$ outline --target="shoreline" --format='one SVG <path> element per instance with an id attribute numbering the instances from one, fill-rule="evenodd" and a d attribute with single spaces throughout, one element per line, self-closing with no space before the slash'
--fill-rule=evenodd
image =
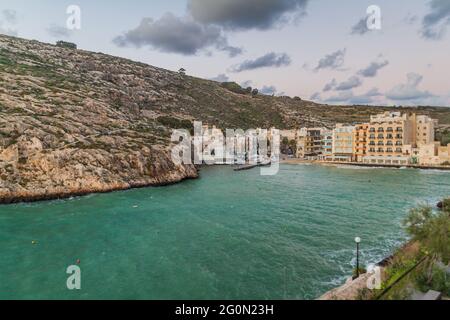
<path id="1" fill-rule="evenodd" d="M 0 199 L 0 206 L 22 203 L 29 203 L 49 201 L 66 199 L 86 196 L 92 194 L 103 194 L 122 191 L 152 187 L 162 187 L 177 184 L 187 180 L 200 179 L 200 170 L 203 166 L 197 166 L 196 175 L 187 175 L 183 177 L 175 179 L 167 179 L 167 181 L 157 182 L 138 182 L 120 185 L 106 186 L 104 188 L 92 189 L 82 189 L 74 191 L 60 192 L 55 192 L 46 194 L 26 195 L 21 195 L 13 197 L 7 196 Z M 307 160 L 296 158 L 285 158 L 280 160 L 280 164 L 286 164 L 293 165 L 297 164 L 312 165 L 333 166 L 335 167 L 344 165 L 348 166 L 374 168 L 390 168 L 399 169 L 404 168 L 413 169 L 450 171 L 450 166 L 431 166 L 409 165 L 392 165 L 372 164 L 345 162 L 320 161 L 316 160 Z"/>
<path id="2" fill-rule="evenodd" d="M 197 168 L 197 175 L 187 175 L 178 179 L 167 179 L 167 181 L 157 182 L 141 182 L 112 186 L 105 186 L 105 188 L 91 189 L 82 189 L 74 191 L 61 192 L 47 193 L 49 194 L 26 195 L 14 197 L 6 197 L 0 198 L 0 207 L 3 206 L 24 203 L 30 203 L 51 201 L 82 197 L 94 194 L 104 194 L 123 191 L 153 187 L 163 187 L 177 184 L 189 180 L 194 180 L 199 178 L 199 169 Z"/>
<path id="3" fill-rule="evenodd" d="M 284 159 L 279 162 L 282 164 L 314 164 L 326 166 L 342 166 L 342 165 L 359 167 L 376 168 L 388 168 L 401 169 L 406 168 L 410 169 L 433 170 L 439 170 L 450 171 L 450 166 L 436 166 L 414 165 L 396 165 L 376 164 L 372 164 L 352 162 L 340 162 L 328 161 L 310 160 L 306 160 L 295 158 L 291 158 L 289 159 Z"/>

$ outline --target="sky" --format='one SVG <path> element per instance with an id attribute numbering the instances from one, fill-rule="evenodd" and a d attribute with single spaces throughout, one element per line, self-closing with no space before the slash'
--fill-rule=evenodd
<path id="1" fill-rule="evenodd" d="M 234 81 L 245 87 L 251 86 L 266 94 L 297 96 L 321 103 L 338 104 L 405 105 L 423 105 L 450 106 L 450 0 L 345 0 L 341 1 L 329 0 L 145 0 L 112 1 L 102 0 L 34 0 L 0 0 L 0 33 L 52 43 L 61 40 L 74 42 L 82 49 L 124 57 L 175 71 L 183 67 L 189 75 L 220 81 Z M 67 20 L 72 16 L 66 12 L 71 4 L 80 7 L 80 29 L 72 30 L 67 28 Z M 376 5 L 379 11 L 367 11 L 371 5 Z"/>

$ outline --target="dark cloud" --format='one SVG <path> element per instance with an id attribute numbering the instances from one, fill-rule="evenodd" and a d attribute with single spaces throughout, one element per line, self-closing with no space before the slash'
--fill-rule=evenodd
<path id="1" fill-rule="evenodd" d="M 213 78 L 210 78 L 210 80 L 218 82 L 229 82 L 230 80 L 230 78 L 225 74 L 221 74 Z"/>
<path id="2" fill-rule="evenodd" d="M 277 88 L 274 86 L 262 86 L 264 87 L 260 89 L 259 92 L 266 95 L 275 95 L 277 92 Z"/>
<path id="3" fill-rule="evenodd" d="M 337 83 L 336 79 L 332 79 L 329 83 L 327 83 L 323 89 L 323 92 L 327 92 L 332 90 L 336 87 Z"/>
<path id="4" fill-rule="evenodd" d="M 47 30 L 48 34 L 53 37 L 56 38 L 69 38 L 72 34 L 71 30 L 68 29 L 68 28 L 57 25 L 52 25 L 47 28 Z"/>
<path id="5" fill-rule="evenodd" d="M 430 92 L 426 91 L 422 91 L 418 89 L 419 84 L 423 81 L 423 76 L 415 73 L 409 73 L 407 76 L 407 83 L 398 85 L 393 88 L 388 92 L 386 93 L 386 97 L 391 100 L 415 100 L 427 98 L 434 96 Z"/>
<path id="6" fill-rule="evenodd" d="M 382 96 L 382 95 L 379 90 L 378 88 L 372 88 L 372 89 L 368 91 L 365 95 L 365 96 L 369 97 Z"/>
<path id="7" fill-rule="evenodd" d="M 319 101 L 321 100 L 321 96 L 319 92 L 314 93 L 312 96 L 311 94 L 310 100 L 315 101 Z"/>
<path id="8" fill-rule="evenodd" d="M 347 91 L 345 92 L 341 92 L 337 95 L 332 96 L 326 99 L 325 102 L 332 103 L 339 103 L 346 102 L 355 97 L 351 91 Z"/>
<path id="9" fill-rule="evenodd" d="M 158 20 L 154 20 L 150 18 L 144 18 L 138 27 L 129 31 L 113 40 L 115 44 L 121 47 L 131 45 L 140 47 L 148 45 L 162 52 L 176 53 L 186 55 L 195 55 L 200 51 L 214 46 L 217 50 L 226 52 L 232 57 L 242 53 L 242 49 L 234 47 L 228 45 L 227 39 L 224 37 L 220 28 L 213 26 L 206 26 L 194 21 L 190 17 L 181 18 L 177 17 L 170 13 L 167 13 Z"/>
<path id="10" fill-rule="evenodd" d="M 239 85 L 244 88 L 245 88 L 253 86 L 253 82 L 250 80 L 248 80 L 243 82 Z"/>
<path id="11" fill-rule="evenodd" d="M 314 71 L 318 71 L 322 69 L 337 69 L 343 66 L 343 65 L 345 61 L 346 49 L 342 49 L 327 55 L 319 61 L 317 66 Z"/>
<path id="12" fill-rule="evenodd" d="M 359 77 L 355 76 L 352 76 L 346 81 L 339 83 L 335 88 L 336 91 L 346 91 L 361 86 L 363 82 L 362 81 Z"/>
<path id="13" fill-rule="evenodd" d="M 377 61 L 373 62 L 367 67 L 359 71 L 358 74 L 364 77 L 375 77 L 377 74 L 379 70 L 383 68 L 389 64 L 389 61 L 385 60 L 384 61 L 378 62 Z"/>
<path id="14" fill-rule="evenodd" d="M 352 27 L 351 32 L 352 35 L 363 35 L 370 31 L 368 27 L 367 26 L 367 17 L 365 17 L 361 19 Z"/>
<path id="15" fill-rule="evenodd" d="M 189 0 L 188 5 L 188 9 L 194 19 L 203 24 L 212 24 L 233 30 L 266 29 L 285 24 L 292 20 L 292 16 L 300 17 L 306 14 L 306 7 L 309 0 Z"/>
<path id="16" fill-rule="evenodd" d="M 291 59 L 286 53 L 278 54 L 272 52 L 258 58 L 254 60 L 247 60 L 240 64 L 235 66 L 230 69 L 234 72 L 239 72 L 256 69 L 268 67 L 277 67 L 287 66 L 291 64 Z"/>
<path id="17" fill-rule="evenodd" d="M 430 8 L 430 12 L 423 18 L 422 23 L 422 28 L 421 33 L 424 38 L 428 39 L 437 40 L 442 39 L 445 34 L 447 26 L 450 25 L 450 1 L 446 0 L 431 0 L 429 3 Z"/>

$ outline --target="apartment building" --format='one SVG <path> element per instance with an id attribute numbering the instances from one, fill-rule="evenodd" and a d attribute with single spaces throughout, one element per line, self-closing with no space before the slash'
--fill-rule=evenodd
<path id="1" fill-rule="evenodd" d="M 353 138 L 354 142 L 353 147 L 353 161 L 358 162 L 363 162 L 364 157 L 368 156 L 367 155 L 368 132 L 369 128 L 369 123 L 364 123 L 366 124 L 360 124 L 356 125 L 353 134 Z"/>
<path id="2" fill-rule="evenodd" d="M 419 152 L 418 159 L 418 164 L 423 165 L 441 165 L 445 164 L 450 165 L 450 144 L 446 146 L 441 146 L 439 142 L 433 142 L 433 143 L 422 145 L 418 148 Z"/>
<path id="3" fill-rule="evenodd" d="M 341 124 L 337 124 L 335 129 L 333 131 L 333 144 L 332 148 L 333 158 L 334 161 L 338 161 L 351 162 L 353 158 L 353 151 L 354 147 L 353 140 L 353 136 L 355 128 L 354 126 L 345 126 Z"/>
<path id="4" fill-rule="evenodd" d="M 411 148 L 415 143 L 415 124 L 414 119 L 407 114 L 402 114 L 399 112 L 387 112 L 382 114 L 371 117 L 371 121 L 368 125 L 367 156 L 363 157 L 363 162 L 373 164 L 409 164 L 411 159 Z"/>
<path id="5" fill-rule="evenodd" d="M 421 158 L 428 158 L 427 154 L 436 154 L 439 152 L 430 152 L 436 147 L 430 146 L 434 144 L 437 121 L 427 116 L 414 114 L 410 115 L 399 112 L 387 112 L 372 117 L 368 127 L 368 133 L 367 156 L 363 158 L 363 162 L 375 164 L 399 164 L 422 163 L 429 160 L 421 160 Z"/>
<path id="6" fill-rule="evenodd" d="M 333 130 L 325 129 L 322 132 L 322 144 L 321 142 L 322 148 L 322 153 L 319 157 L 320 160 L 328 161 L 332 161 L 333 157 Z"/>
<path id="7" fill-rule="evenodd" d="M 307 159 L 314 159 L 319 158 L 322 154 L 323 150 L 322 149 L 322 140 L 323 142 L 322 133 L 326 130 L 323 128 L 303 128 L 299 130 L 297 140 L 297 157 Z"/>
<path id="8" fill-rule="evenodd" d="M 411 118 L 412 118 L 413 123 L 415 131 L 414 134 L 415 144 L 419 147 L 423 145 L 427 145 L 433 143 L 435 140 L 435 128 L 437 125 L 437 120 L 432 119 L 427 116 L 423 115 L 419 115 L 413 114 Z"/>

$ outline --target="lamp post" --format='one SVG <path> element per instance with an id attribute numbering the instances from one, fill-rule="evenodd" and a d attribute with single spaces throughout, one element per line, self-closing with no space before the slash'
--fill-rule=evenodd
<path id="1" fill-rule="evenodd" d="M 359 263 L 359 246 L 361 242 L 361 238 L 356 236 L 355 241 L 357 248 L 357 257 L 356 274 L 356 278 L 359 278 L 360 274 Z"/>

